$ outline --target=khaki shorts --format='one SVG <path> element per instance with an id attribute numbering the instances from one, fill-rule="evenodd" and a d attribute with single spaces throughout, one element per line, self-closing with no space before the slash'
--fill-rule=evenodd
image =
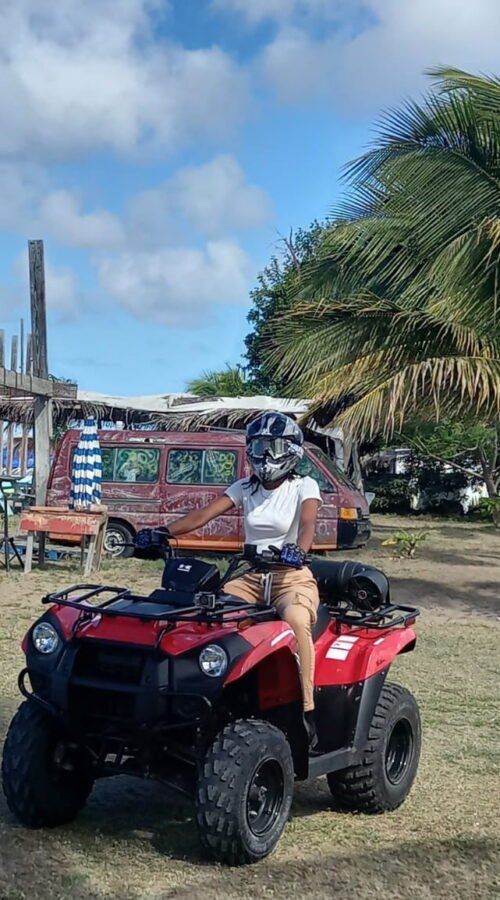
<path id="1" fill-rule="evenodd" d="M 281 616 L 289 605 L 297 604 L 307 609 L 310 615 L 311 627 L 316 623 L 319 602 L 319 596 L 316 582 L 309 568 L 305 567 L 298 570 L 287 567 L 273 567 L 272 572 L 271 602 Z M 227 583 L 224 588 L 226 593 L 233 594 L 252 604 L 264 603 L 264 583 L 262 574 L 250 572 Z"/>

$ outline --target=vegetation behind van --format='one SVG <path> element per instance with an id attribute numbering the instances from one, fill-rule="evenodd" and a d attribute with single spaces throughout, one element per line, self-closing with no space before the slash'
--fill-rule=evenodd
<path id="1" fill-rule="evenodd" d="M 205 432 L 100 431 L 100 438 L 103 468 L 102 485 L 103 504 L 108 508 L 109 522 L 105 542 L 106 550 L 116 556 L 130 556 L 133 549 L 126 546 L 139 528 L 166 525 L 193 509 L 204 506 L 223 493 L 229 484 L 249 474 L 245 454 L 245 436 L 239 432 Z M 318 516 L 315 550 L 332 550 L 356 547 L 366 543 L 370 535 L 369 509 L 366 499 L 320 449 L 308 443 L 298 472 L 315 478 L 320 488 L 323 503 Z M 196 551 L 238 551 L 243 545 L 243 524 L 241 511 L 234 509 L 195 532 L 178 538 L 178 547 Z M 47 503 L 52 506 L 67 506 L 70 495 L 72 459 L 81 431 L 71 430 L 65 433 L 56 450 L 50 474 Z"/>

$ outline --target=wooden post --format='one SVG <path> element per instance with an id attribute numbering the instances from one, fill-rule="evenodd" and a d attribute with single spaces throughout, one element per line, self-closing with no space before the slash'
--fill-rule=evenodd
<path id="1" fill-rule="evenodd" d="M 0 420 L 0 475 L 3 474 L 3 460 L 4 438 L 4 428 L 5 424 L 3 420 Z M 5 332 L 2 328 L 0 331 L 0 367 L 4 368 L 5 362 L 5 354 L 4 350 L 5 336 Z"/>
<path id="2" fill-rule="evenodd" d="M 33 359 L 33 372 L 36 376 L 46 379 L 48 378 L 48 361 L 47 338 L 46 311 L 45 282 L 44 257 L 43 240 L 28 241 L 29 253 L 31 320 L 32 347 Z"/>
<path id="3" fill-rule="evenodd" d="M 13 474 L 14 435 L 15 426 L 13 422 L 10 422 L 7 431 L 7 451 L 6 474 Z M 11 346 L 11 363 L 10 367 L 13 372 L 17 371 L 18 341 L 18 337 L 13 335 Z"/>
<path id="4" fill-rule="evenodd" d="M 22 317 L 20 320 L 20 372 L 25 371 L 24 367 L 25 363 L 24 350 L 24 320 Z"/>
<path id="5" fill-rule="evenodd" d="M 28 467 L 29 443 L 29 437 L 31 430 L 30 425 L 23 424 L 22 431 L 20 454 L 20 475 L 23 476 L 27 473 Z M 31 341 L 31 335 L 28 333 L 26 346 L 25 369 L 25 374 L 32 374 Z"/>
<path id="6" fill-rule="evenodd" d="M 44 259 L 43 240 L 28 241 L 29 257 L 30 291 L 33 374 L 48 380 L 48 359 Z M 35 487 L 35 502 L 37 506 L 45 506 L 50 464 L 51 410 L 49 398 L 37 396 L 34 400 L 34 443 L 35 465 L 34 473 Z M 45 565 L 45 533 L 39 532 L 39 565 Z"/>

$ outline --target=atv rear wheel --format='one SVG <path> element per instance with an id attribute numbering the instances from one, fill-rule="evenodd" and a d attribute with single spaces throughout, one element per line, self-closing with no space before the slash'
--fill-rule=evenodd
<path id="1" fill-rule="evenodd" d="M 32 701 L 27 701 L 20 706 L 9 727 L 4 746 L 2 764 L 2 785 L 9 809 L 23 825 L 34 828 L 57 826 L 73 820 L 85 803 L 93 785 L 89 759 L 82 748 L 72 747 L 62 733 L 56 720 Z"/>
<path id="2" fill-rule="evenodd" d="M 285 736 L 279 729 L 263 721 L 245 720 L 228 725 L 217 737 L 204 760 L 199 776 L 196 793 L 196 817 L 201 841 L 205 847 L 218 861 L 234 865 L 255 862 L 265 857 L 273 850 L 281 836 L 288 819 L 293 796 L 294 770 L 290 748 Z"/>
<path id="3" fill-rule="evenodd" d="M 382 689 L 371 723 L 365 745 L 361 750 L 361 760 L 359 764 L 327 776 L 331 792 L 340 807 L 346 810 L 377 814 L 395 809 L 405 800 L 412 786 L 417 770 L 420 755 L 421 739 L 421 726 L 418 706 L 412 694 L 400 685 L 388 683 Z"/>

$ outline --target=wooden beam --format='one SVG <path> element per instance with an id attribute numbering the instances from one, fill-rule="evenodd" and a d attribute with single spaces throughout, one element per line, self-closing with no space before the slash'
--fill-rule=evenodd
<path id="1" fill-rule="evenodd" d="M 77 386 L 73 384 L 69 384 L 51 381 L 31 374 L 21 373 L 0 367 L 0 390 L 3 388 L 30 396 L 38 396 L 50 398 L 55 397 L 70 399 L 76 399 L 77 395 Z"/>
<path id="2" fill-rule="evenodd" d="M 46 310 L 45 283 L 44 254 L 43 241 L 39 240 L 28 241 L 31 312 L 31 323 L 33 366 L 33 373 L 38 377 L 48 380 L 48 360 L 47 337 Z"/>

